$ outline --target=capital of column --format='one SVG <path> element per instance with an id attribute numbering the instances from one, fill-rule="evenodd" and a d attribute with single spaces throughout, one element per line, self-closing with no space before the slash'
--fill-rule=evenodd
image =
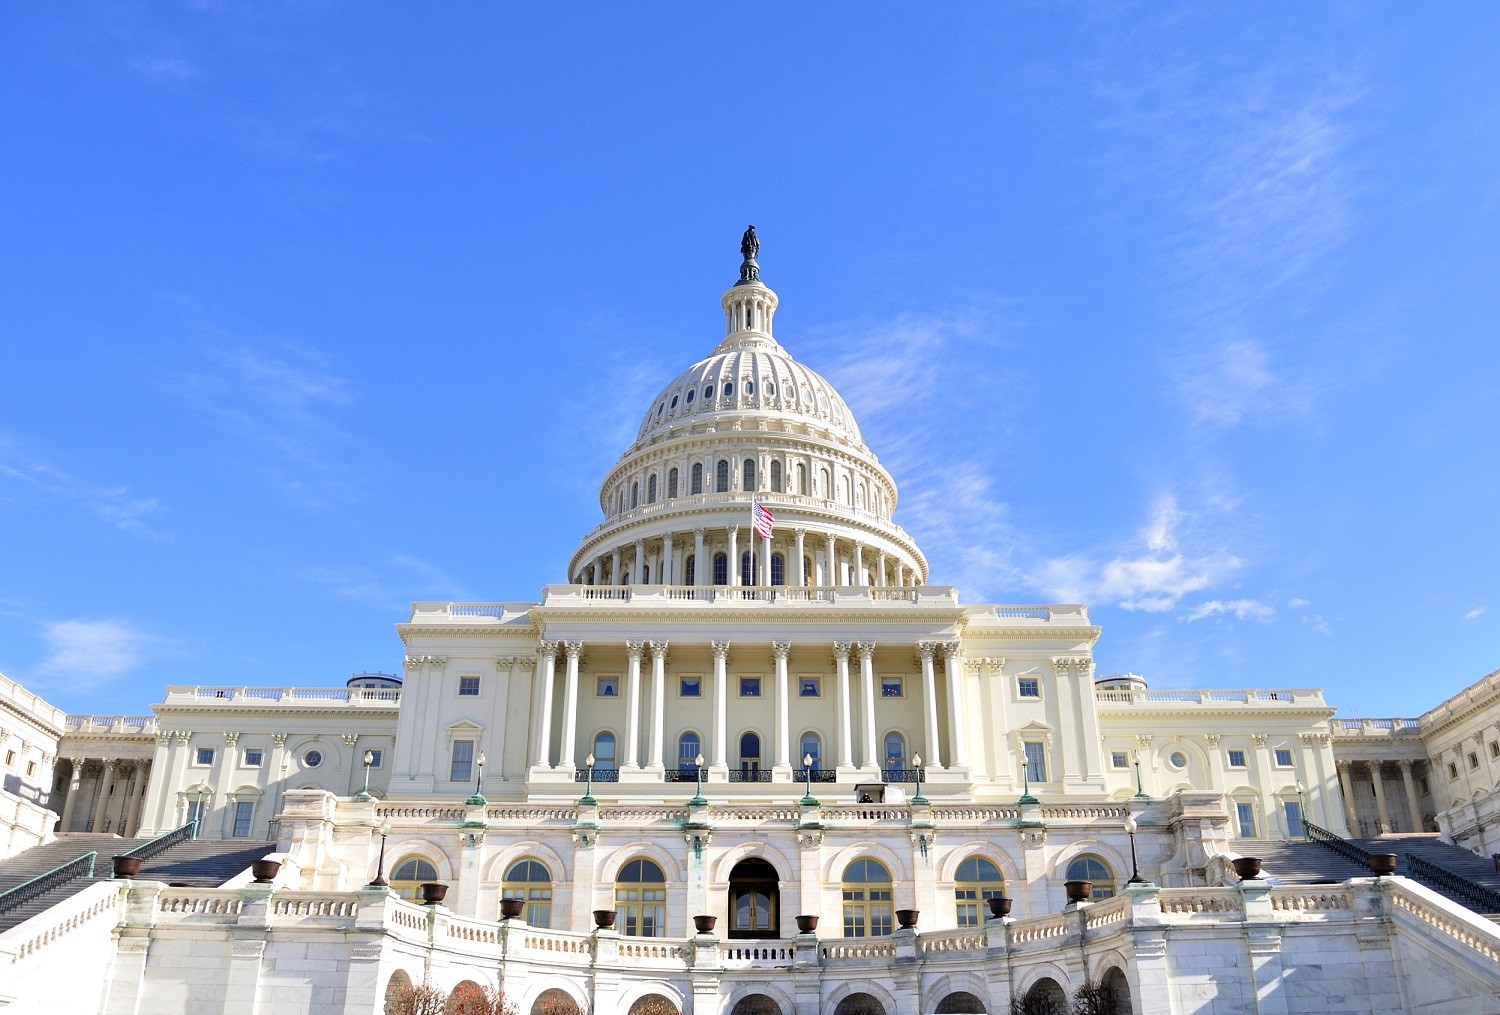
<path id="1" fill-rule="evenodd" d="M 700 540 L 705 536 L 706 530 L 704 527 L 695 527 L 693 531 L 695 538 Z"/>
<path id="2" fill-rule="evenodd" d="M 625 643 L 628 659 L 633 662 L 639 662 L 646 644 L 644 641 L 637 640 L 633 641 L 628 641 Z"/>
<path id="3" fill-rule="evenodd" d="M 836 641 L 832 645 L 835 661 L 848 661 L 853 643 Z"/>
<path id="4" fill-rule="evenodd" d="M 279 747 L 284 747 L 289 736 L 289 733 L 272 733 L 271 738 L 274 746 Z"/>
<path id="5" fill-rule="evenodd" d="M 772 642 L 773 657 L 778 661 L 785 661 L 789 653 L 791 646 L 791 642 Z"/>
<path id="6" fill-rule="evenodd" d="M 931 661 L 935 655 L 939 643 L 932 641 L 919 641 L 916 645 L 917 658 L 921 661 Z"/>
<path id="7" fill-rule="evenodd" d="M 726 659 L 729 651 L 730 641 L 711 641 L 711 650 L 713 655 L 716 660 L 722 660 Z"/>
<path id="8" fill-rule="evenodd" d="M 543 640 L 538 642 L 538 653 L 540 657 L 548 661 L 555 661 L 560 648 L 560 642 L 553 640 Z"/>
<path id="9" fill-rule="evenodd" d="M 963 659 L 963 653 L 961 641 L 954 640 L 941 643 L 940 647 L 944 655 L 945 659 Z"/>
<path id="10" fill-rule="evenodd" d="M 665 661 L 670 643 L 666 641 L 649 641 L 645 643 L 654 661 Z"/>
<path id="11" fill-rule="evenodd" d="M 101 765 L 106 769 L 112 771 L 117 769 L 120 765 L 120 759 L 109 758 L 107 759 L 101 759 Z"/>
<path id="12" fill-rule="evenodd" d="M 575 661 L 579 659 L 583 653 L 584 645 L 582 641 L 573 640 L 562 642 L 562 646 L 567 656 L 570 661 Z"/>
<path id="13" fill-rule="evenodd" d="M 1257 747 L 1263 748 L 1267 745 L 1268 739 L 1268 735 L 1264 733 L 1252 733 L 1250 737 L 1252 744 Z"/>
<path id="14" fill-rule="evenodd" d="M 853 642 L 854 649 L 858 655 L 861 662 L 869 661 L 872 658 L 875 647 L 875 643 L 871 642 Z"/>
<path id="15" fill-rule="evenodd" d="M 1404 773 L 1408 773 L 1412 771 L 1414 767 L 1414 762 L 1409 759 L 1398 759 L 1396 763 L 1401 771 Z"/>
<path id="16" fill-rule="evenodd" d="M 224 739 L 229 746 L 235 746 L 241 734 L 236 731 L 227 731 L 222 734 Z"/>

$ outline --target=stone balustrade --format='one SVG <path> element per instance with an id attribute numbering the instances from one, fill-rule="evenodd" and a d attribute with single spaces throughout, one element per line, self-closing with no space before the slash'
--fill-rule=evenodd
<path id="1" fill-rule="evenodd" d="M 77 715 L 68 715 L 66 719 L 65 732 L 69 733 L 90 735 L 147 736 L 154 737 L 159 729 L 159 719 L 154 715 L 141 716 Z"/>
<path id="2" fill-rule="evenodd" d="M 401 690 L 384 688 L 266 687 L 200 685 L 174 685 L 166 687 L 165 705 L 202 707 L 211 702 L 214 707 L 237 708 L 298 707 L 309 708 L 343 707 L 394 710 L 400 705 Z"/>
<path id="3" fill-rule="evenodd" d="M 1332 733 L 1336 737 L 1377 737 L 1381 738 L 1400 737 L 1420 738 L 1421 734 L 1419 720 L 1412 718 L 1384 718 L 1350 719 L 1335 718 L 1331 722 Z"/>
<path id="4" fill-rule="evenodd" d="M 1212 708 L 1327 707 L 1321 689 L 1298 688 L 1294 689 L 1128 689 L 1098 690 L 1095 695 L 1103 710 L 1126 706 L 1145 708 L 1166 705 L 1175 707 L 1196 705 Z"/>

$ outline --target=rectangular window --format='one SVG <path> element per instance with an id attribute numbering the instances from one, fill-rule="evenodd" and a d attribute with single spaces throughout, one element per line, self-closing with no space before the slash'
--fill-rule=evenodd
<path id="1" fill-rule="evenodd" d="M 1228 751 L 1228 763 L 1231 768 L 1246 768 L 1246 751 L 1232 749 Z"/>
<path id="2" fill-rule="evenodd" d="M 761 697 L 761 679 L 758 677 L 740 677 L 740 697 Z"/>
<path id="3" fill-rule="evenodd" d="M 260 749 L 245 749 L 243 759 L 243 767 L 256 768 L 261 767 L 263 763 L 263 751 Z"/>
<path id="4" fill-rule="evenodd" d="M 5 758 L 5 763 L 7 767 L 13 767 L 16 759 L 16 752 L 13 750 L 7 750 Z"/>
<path id="5" fill-rule="evenodd" d="M 1300 801 L 1284 801 L 1283 803 L 1288 835 L 1294 838 L 1301 838 L 1304 834 L 1303 819 Z"/>
<path id="6" fill-rule="evenodd" d="M 374 749 L 369 751 L 371 757 L 370 768 L 376 768 L 381 767 L 383 755 L 383 751 L 379 749 Z"/>
<path id="7" fill-rule="evenodd" d="M 480 678 L 477 676 L 463 676 L 459 678 L 459 688 L 458 692 L 459 696 L 479 696 L 480 692 Z"/>
<path id="8" fill-rule="evenodd" d="M 1477 754 L 1471 751 L 1467 755 L 1468 768 L 1471 770 L 1477 769 L 1479 762 Z"/>
<path id="9" fill-rule="evenodd" d="M 215 753 L 215 748 L 200 747 L 195 750 L 194 761 L 195 765 L 202 766 L 208 766 L 213 764 Z"/>
<path id="10" fill-rule="evenodd" d="M 36 762 L 32 761 L 27 763 L 26 770 L 26 775 L 29 777 L 34 777 L 36 773 Z"/>
<path id="11" fill-rule="evenodd" d="M 1119 769 L 1124 769 L 1129 767 L 1128 753 L 1121 751 L 1112 752 L 1111 758 L 1112 760 L 1112 767 Z"/>
<path id="12" fill-rule="evenodd" d="M 250 834 L 254 808 L 254 803 L 250 801 L 238 801 L 235 805 L 233 832 L 233 837 L 245 837 Z"/>
<path id="13" fill-rule="evenodd" d="M 453 742 L 450 766 L 450 782 L 467 782 L 473 778 L 474 742 L 467 740 Z"/>
<path id="14" fill-rule="evenodd" d="M 1024 748 L 1026 763 L 1026 777 L 1029 782 L 1038 783 L 1047 781 L 1046 769 L 1045 746 L 1042 742 L 1025 742 Z"/>
<path id="15" fill-rule="evenodd" d="M 1020 697 L 1027 698 L 1040 698 L 1040 693 L 1039 680 L 1035 678 L 1018 678 L 1018 693 Z"/>
<path id="16" fill-rule="evenodd" d="M 695 698 L 701 697 L 702 680 L 698 677 L 681 677 L 679 684 L 679 696 L 686 698 L 690 697 Z"/>
<path id="17" fill-rule="evenodd" d="M 1447 766 L 1448 772 L 1451 780 L 1456 780 L 1458 777 L 1458 770 L 1456 764 L 1450 761 Z"/>
<path id="18" fill-rule="evenodd" d="M 1236 812 L 1240 838 L 1254 838 L 1256 834 L 1256 828 L 1254 808 L 1253 803 L 1236 803 Z"/>
<path id="19" fill-rule="evenodd" d="M 817 677 L 804 677 L 799 679 L 799 696 L 806 698 L 816 698 L 821 696 L 821 680 Z"/>
<path id="20" fill-rule="evenodd" d="M 894 677 L 881 677 L 881 696 L 884 698 L 898 698 L 903 697 L 903 679 L 898 676 Z"/>
<path id="21" fill-rule="evenodd" d="M 597 678 L 596 689 L 596 697 L 610 698 L 617 697 L 619 692 L 619 682 L 618 677 L 612 676 L 601 676 Z"/>
<path id="22" fill-rule="evenodd" d="M 1492 758 L 1500 758 L 1500 741 L 1491 741 L 1489 745 L 1490 754 Z"/>
<path id="23" fill-rule="evenodd" d="M 1279 767 L 1292 767 L 1293 763 L 1292 751 L 1289 749 L 1279 748 L 1274 751 L 1275 764 Z"/>

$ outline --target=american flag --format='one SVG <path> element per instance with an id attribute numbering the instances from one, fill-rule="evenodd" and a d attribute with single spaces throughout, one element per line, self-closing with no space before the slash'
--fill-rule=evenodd
<path id="1" fill-rule="evenodd" d="M 768 539 L 772 537 L 774 526 L 774 515 L 758 501 L 752 501 L 752 527 L 757 534 Z"/>

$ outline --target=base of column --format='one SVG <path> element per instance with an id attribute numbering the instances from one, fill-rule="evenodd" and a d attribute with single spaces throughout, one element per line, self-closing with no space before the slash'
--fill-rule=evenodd
<path id="1" fill-rule="evenodd" d="M 727 764 L 714 764 L 706 767 L 706 782 L 714 782 L 727 783 L 729 770 Z"/>
<path id="2" fill-rule="evenodd" d="M 771 772 L 771 779 L 772 783 L 787 783 L 792 781 L 793 770 L 789 764 L 777 764 L 772 767 Z"/>

